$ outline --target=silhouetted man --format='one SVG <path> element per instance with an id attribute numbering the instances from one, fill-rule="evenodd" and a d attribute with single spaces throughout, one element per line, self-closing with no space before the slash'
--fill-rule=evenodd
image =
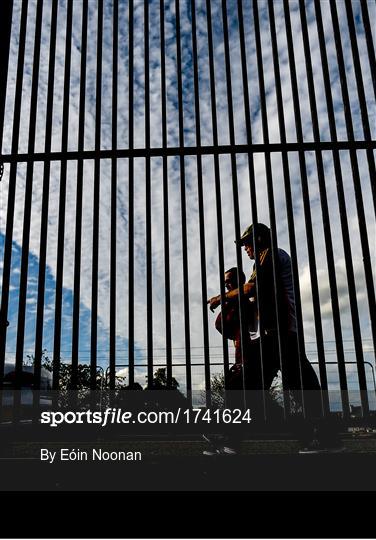
<path id="1" fill-rule="evenodd" d="M 280 357 L 282 353 L 285 389 L 292 391 L 296 404 L 303 405 L 301 388 L 305 390 L 304 403 L 307 419 L 316 420 L 322 415 L 320 384 L 313 368 L 305 355 L 299 352 L 297 333 L 295 302 L 290 256 L 283 249 L 278 249 L 274 269 L 273 264 L 270 229 L 263 224 L 249 225 L 242 235 L 239 242 L 244 248 L 250 259 L 255 260 L 254 248 L 256 247 L 258 260 L 258 273 L 255 264 L 249 281 L 242 286 L 244 297 L 257 300 L 258 310 L 255 326 L 248 331 L 251 340 L 249 370 L 245 374 L 245 390 L 252 390 L 249 394 L 254 417 L 261 417 L 267 400 L 257 399 L 257 394 L 265 398 L 280 367 Z M 239 294 L 238 288 L 226 292 L 226 303 L 236 300 Z M 220 295 L 211 298 L 208 302 L 212 311 L 219 306 L 221 300 Z M 309 452 L 312 441 L 304 440 L 304 444 Z M 307 436 L 312 437 L 312 433 L 309 429 Z M 260 351 L 260 338 L 263 342 Z M 258 355 L 261 351 L 262 359 Z"/>

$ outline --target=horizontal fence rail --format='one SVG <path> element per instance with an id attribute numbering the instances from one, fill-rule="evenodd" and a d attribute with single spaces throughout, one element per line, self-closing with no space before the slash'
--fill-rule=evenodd
<path id="1" fill-rule="evenodd" d="M 329 151 L 334 149 L 339 151 L 344 150 L 365 150 L 370 149 L 376 150 L 376 141 L 339 141 L 333 142 L 321 141 L 319 142 L 285 143 L 251 144 L 253 145 L 226 145 L 191 147 L 175 147 L 140 149 L 142 148 L 128 149 L 104 150 L 94 151 L 96 150 L 57 152 L 28 154 L 2 155 L 1 159 L 5 163 L 36 161 L 55 161 L 63 159 L 72 160 L 101 158 L 99 159 L 139 157 L 176 156 L 182 155 L 187 156 L 229 154 L 253 153 L 278 152 L 307 151 Z"/>
<path id="2" fill-rule="evenodd" d="M 330 397 L 335 372 L 338 410 L 347 421 L 356 405 L 365 419 L 374 414 L 376 323 L 375 297 L 376 117 L 375 46 L 376 4 L 362 0 L 231 0 L 89 1 L 4 0 L 0 6 L 0 159 L 1 163 L 0 240 L 1 265 L 0 348 L 0 389 L 14 370 L 14 389 L 21 389 L 26 364 L 33 367 L 33 388 L 39 389 L 47 368 L 54 391 L 61 388 L 69 371 L 70 388 L 77 391 L 82 383 L 82 366 L 89 367 L 86 383 L 91 390 L 104 387 L 135 386 L 178 388 L 192 405 L 199 394 L 203 404 L 211 407 L 215 383 L 228 388 L 236 353 L 244 359 L 250 346 L 260 367 L 260 385 L 268 391 L 271 362 L 284 390 L 299 390 L 302 413 L 307 417 L 310 405 L 304 382 L 308 360 L 317 367 L 320 414 L 327 417 L 334 409 Z M 253 307 L 260 336 L 250 345 L 247 290 L 239 287 L 235 312 L 237 328 L 235 353 L 225 315 L 226 288 L 225 271 L 235 267 L 236 279 L 254 280 Z M 265 223 L 271 231 L 267 247 L 253 239 L 254 261 L 250 261 L 238 240 L 250 224 Z M 283 316 L 286 295 L 295 305 L 293 330 Z M 292 383 L 292 356 L 299 358 L 299 382 Z M 214 314 L 209 310 L 208 299 L 217 295 L 221 302 Z M 263 285 L 264 260 L 270 261 L 270 282 Z M 291 260 L 287 279 L 280 269 L 287 252 Z M 284 419 L 292 414 L 289 398 L 283 395 Z M 263 395 L 263 420 L 267 419 L 267 401 Z M 215 323 L 222 304 L 222 321 Z M 271 329 L 268 317 L 276 321 Z"/>

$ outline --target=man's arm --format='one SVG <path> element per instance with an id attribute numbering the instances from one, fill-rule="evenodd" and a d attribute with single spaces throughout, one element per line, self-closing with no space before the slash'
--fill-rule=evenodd
<path id="1" fill-rule="evenodd" d="M 220 305 L 221 301 L 221 295 L 210 298 L 207 302 L 210 306 L 209 306 L 212 312 Z M 254 288 L 254 282 L 250 282 L 243 285 L 243 295 L 246 297 L 250 297 Z M 230 291 L 225 294 L 225 299 L 228 301 L 237 300 L 239 293 L 239 289 L 235 289 Z"/>

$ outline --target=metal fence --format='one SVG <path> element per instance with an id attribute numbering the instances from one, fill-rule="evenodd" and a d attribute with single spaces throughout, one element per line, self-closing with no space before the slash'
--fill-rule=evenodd
<path id="1" fill-rule="evenodd" d="M 1 160 L 5 165 L 1 183 L 2 292 L 1 297 L 0 381 L 5 361 L 14 363 L 19 381 L 27 353 L 33 356 L 37 388 L 44 351 L 53 359 L 53 387 L 58 389 L 60 360 L 72 363 L 72 386 L 77 385 L 79 362 L 90 362 L 93 389 L 99 364 L 109 371 L 109 386 L 114 389 L 119 366 L 125 364 L 128 385 L 146 376 L 150 385 L 157 366 L 165 366 L 168 386 L 176 376 L 185 394 L 210 389 L 213 373 L 228 372 L 232 354 L 228 341 L 217 334 L 206 300 L 215 294 L 225 295 L 224 271 L 231 266 L 251 272 L 235 242 L 248 224 L 262 221 L 270 226 L 274 269 L 279 246 L 291 254 L 300 352 L 310 343 L 323 391 L 324 412 L 329 410 L 328 362 L 335 356 L 341 411 L 346 418 L 350 415 L 349 382 L 357 387 L 363 415 L 368 416 L 374 389 L 366 377 L 365 364 L 375 362 L 376 315 L 373 271 L 375 260 L 375 184 L 376 115 L 375 4 L 364 0 L 260 1 L 253 0 L 116 1 L 1 1 L 1 95 L 0 124 Z M 357 368 L 349 373 L 345 365 L 353 360 Z"/>

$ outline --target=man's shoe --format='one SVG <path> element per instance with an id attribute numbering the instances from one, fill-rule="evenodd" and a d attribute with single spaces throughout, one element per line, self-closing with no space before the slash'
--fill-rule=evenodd
<path id="1" fill-rule="evenodd" d="M 215 450 L 211 451 L 209 450 L 205 450 L 204 452 L 203 450 L 203 455 L 208 456 L 216 456 L 220 454 L 219 450 Z"/>
<path id="2" fill-rule="evenodd" d="M 203 455 L 209 456 L 224 455 L 234 455 L 238 454 L 237 450 L 232 447 L 223 445 L 228 440 L 225 436 L 221 435 L 210 435 L 202 434 L 203 440 L 209 444 L 211 448 L 203 452 Z"/>
<path id="3" fill-rule="evenodd" d="M 223 453 L 229 455 L 236 455 L 238 454 L 237 450 L 231 447 L 225 446 L 222 449 Z"/>
<path id="4" fill-rule="evenodd" d="M 203 451 L 203 455 L 208 456 L 219 456 L 224 455 L 222 456 L 237 455 L 238 453 L 234 448 L 224 446 L 219 448 L 211 450 L 207 450 Z"/>
<path id="5" fill-rule="evenodd" d="M 210 449 L 203 451 L 203 455 L 213 457 L 211 456 L 216 456 L 220 455 L 220 449 L 223 444 L 223 441 L 221 445 L 220 439 L 219 437 L 213 434 L 208 435 L 204 434 L 202 434 L 202 439 L 207 443 L 210 445 Z"/>

